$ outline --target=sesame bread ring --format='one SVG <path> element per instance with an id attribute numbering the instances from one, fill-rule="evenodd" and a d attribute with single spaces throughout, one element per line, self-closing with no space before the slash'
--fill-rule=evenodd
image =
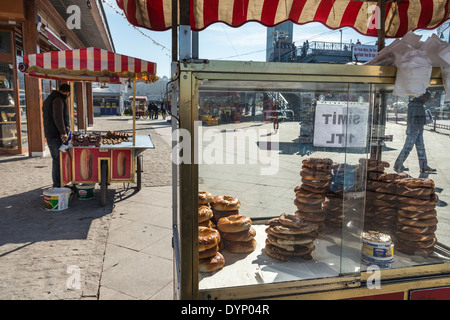
<path id="1" fill-rule="evenodd" d="M 247 253 L 252 252 L 255 250 L 257 242 L 254 238 L 249 241 L 242 242 L 240 241 L 233 241 L 225 240 L 225 249 L 233 253 Z"/>
<path id="2" fill-rule="evenodd" d="M 428 234 L 433 233 L 437 230 L 437 226 L 423 227 L 414 227 L 406 225 L 401 224 L 397 224 L 397 230 L 403 232 L 407 233 L 411 233 Z"/>
<path id="3" fill-rule="evenodd" d="M 242 232 L 230 233 L 223 233 L 222 236 L 225 240 L 241 242 L 244 242 L 252 240 L 255 236 L 256 234 L 256 230 L 252 227 L 251 226 L 248 230 L 240 231 Z"/>
<path id="4" fill-rule="evenodd" d="M 359 161 L 360 164 L 366 165 L 373 166 L 390 167 L 390 165 L 388 162 L 380 160 L 374 159 L 372 159 L 360 158 Z"/>
<path id="5" fill-rule="evenodd" d="M 323 196 L 318 197 L 320 198 L 306 197 L 300 196 L 296 194 L 296 197 L 297 201 L 306 204 L 312 204 L 312 205 L 316 204 L 320 204 L 322 203 L 324 199 Z"/>
<path id="6" fill-rule="evenodd" d="M 319 167 L 311 167 L 303 165 L 301 168 L 301 172 L 303 172 L 307 174 L 330 174 L 331 172 L 331 166 Z"/>
<path id="7" fill-rule="evenodd" d="M 418 212 L 410 211 L 398 210 L 398 214 L 403 217 L 411 219 L 428 219 L 435 218 L 437 215 L 437 213 L 435 209 L 432 210 L 424 212 L 416 211 Z"/>
<path id="8" fill-rule="evenodd" d="M 294 203 L 299 211 L 305 212 L 316 213 L 322 212 L 322 204 L 305 204 L 297 201 L 299 200 L 295 199 L 294 202 Z"/>
<path id="9" fill-rule="evenodd" d="M 334 163 L 333 162 L 330 158 L 307 158 L 303 160 L 302 159 L 302 164 L 309 167 L 313 167 L 330 166 Z"/>
<path id="10" fill-rule="evenodd" d="M 396 195 L 411 197 L 416 197 L 420 199 L 428 199 L 432 196 L 431 195 L 435 193 L 435 188 L 415 187 L 417 188 L 404 186 L 397 185 L 397 187 L 395 190 Z"/>
<path id="11" fill-rule="evenodd" d="M 319 236 L 318 230 L 317 232 L 318 227 L 316 224 L 308 223 L 308 225 L 312 225 L 311 228 L 307 229 L 305 225 L 305 229 L 301 230 L 299 229 L 289 228 L 281 226 L 277 226 L 266 228 L 265 231 L 267 233 L 268 237 L 269 235 L 277 238 L 289 240 L 293 240 L 297 239 L 298 236 L 309 236 L 315 238 Z M 297 232 L 298 233 L 293 233 L 293 232 Z"/>
<path id="12" fill-rule="evenodd" d="M 426 205 L 424 206 L 436 204 L 439 200 L 439 199 L 438 195 L 434 193 L 435 194 L 431 194 L 429 198 L 425 199 L 420 199 L 412 197 L 397 196 L 397 200 L 396 198 L 395 200 L 403 204 L 422 205 Z"/>
<path id="13" fill-rule="evenodd" d="M 216 210 L 223 211 L 229 211 L 238 210 L 240 207 L 240 202 L 237 198 L 230 196 L 224 195 L 214 196 L 214 200 L 211 204 L 212 208 Z"/>
<path id="14" fill-rule="evenodd" d="M 216 255 L 216 254 L 219 250 L 219 245 L 217 245 L 209 249 L 207 249 L 203 251 L 199 252 L 199 259 L 203 259 L 212 257 Z"/>
<path id="15" fill-rule="evenodd" d="M 310 247 L 311 246 L 306 246 L 298 245 L 294 246 L 292 250 L 287 250 L 276 246 L 266 242 L 266 246 L 270 248 L 268 249 L 273 251 L 272 252 L 282 255 L 291 256 L 302 256 L 310 253 L 315 249 L 314 246 Z"/>
<path id="16" fill-rule="evenodd" d="M 393 181 L 399 179 L 407 178 L 408 176 L 408 174 L 404 173 L 384 173 L 380 175 L 379 176 L 377 180 L 384 181 Z"/>
<path id="17" fill-rule="evenodd" d="M 279 221 L 279 219 L 280 218 L 276 217 L 265 221 L 265 225 L 272 226 L 281 225 Z"/>
<path id="18" fill-rule="evenodd" d="M 317 193 L 313 193 L 305 189 L 300 186 L 296 187 L 294 190 L 295 194 L 296 192 L 296 197 L 308 198 L 323 199 L 324 195 L 322 194 Z"/>
<path id="19" fill-rule="evenodd" d="M 274 246 L 276 246 L 283 249 L 287 251 L 293 251 L 294 249 L 294 245 L 279 244 L 277 241 L 279 238 L 276 236 L 269 234 L 268 234 L 266 238 L 266 244 L 270 244 Z"/>
<path id="20" fill-rule="evenodd" d="M 429 205 L 425 206 L 415 205 L 406 204 L 398 203 L 398 207 L 399 209 L 404 211 L 419 212 L 424 212 L 431 211 L 435 209 L 435 205 Z"/>
<path id="21" fill-rule="evenodd" d="M 222 232 L 226 232 L 231 233 L 240 232 L 246 230 L 247 230 L 251 227 L 252 223 L 251 219 L 248 217 L 240 215 L 229 215 L 231 216 L 220 218 L 217 224 L 217 228 Z"/>
<path id="22" fill-rule="evenodd" d="M 308 244 L 313 243 L 316 238 L 315 237 L 299 235 L 294 239 L 283 239 L 274 237 L 276 242 L 277 243 L 281 245 L 304 245 Z"/>
<path id="23" fill-rule="evenodd" d="M 429 234 L 413 233 L 407 233 L 399 231 L 398 230 L 395 234 L 396 238 L 404 240 L 416 242 L 417 241 L 427 241 L 432 239 L 435 237 L 434 233 Z"/>
<path id="24" fill-rule="evenodd" d="M 311 187 L 318 188 L 328 188 L 330 185 L 330 180 L 310 180 L 303 178 L 301 180 L 302 183 Z"/>
<path id="25" fill-rule="evenodd" d="M 199 262 L 198 267 L 200 272 L 212 272 L 220 269 L 224 267 L 225 263 L 225 260 L 223 256 L 220 252 L 217 252 L 214 256 L 207 258 L 203 259 L 199 259 Z"/>
<path id="26" fill-rule="evenodd" d="M 438 222 L 437 218 L 425 219 L 413 219 L 405 218 L 401 216 L 398 216 L 398 221 L 399 223 L 415 227 L 427 227 L 436 225 Z"/>
<path id="27" fill-rule="evenodd" d="M 301 171 L 300 174 L 301 178 L 307 180 L 312 180 L 327 181 L 331 179 L 331 174 L 327 173 L 323 173 L 319 171 L 317 171 L 313 173 L 308 173 L 304 171 Z"/>
<path id="28" fill-rule="evenodd" d="M 318 213 L 302 212 L 298 210 L 298 211 L 295 212 L 295 215 L 309 222 L 323 222 L 325 219 L 325 213 L 322 212 Z"/>
<path id="29" fill-rule="evenodd" d="M 232 215 L 239 215 L 239 210 L 225 211 L 221 211 L 213 209 L 213 219 L 212 219 L 216 224 L 221 218 L 226 217 Z"/>
<path id="30" fill-rule="evenodd" d="M 301 228 L 303 224 L 303 220 L 300 218 L 294 215 L 289 215 L 285 213 L 282 213 L 279 217 L 279 219 L 278 219 L 281 224 L 288 227 Z"/>
<path id="31" fill-rule="evenodd" d="M 397 239 L 397 243 L 401 245 L 409 247 L 422 248 L 429 248 L 434 247 L 437 241 L 436 237 L 432 233 L 433 237 L 431 239 L 423 241 L 411 241 L 409 240 Z"/>
<path id="32" fill-rule="evenodd" d="M 426 178 L 404 178 L 402 179 L 398 179 L 395 181 L 398 185 L 415 188 L 417 187 L 434 188 L 435 186 L 434 182 L 432 179 Z"/>
<path id="33" fill-rule="evenodd" d="M 296 235 L 304 234 L 308 234 L 316 230 L 317 230 L 317 226 L 313 223 L 308 223 L 304 222 L 302 227 L 299 228 L 295 227 L 287 227 L 282 225 L 280 226 L 274 226 L 267 228 L 267 231 L 270 232 L 275 235 L 279 234 Z"/>
<path id="34" fill-rule="evenodd" d="M 213 213 L 211 209 L 208 206 L 204 205 L 199 207 L 198 212 L 199 216 L 198 217 L 198 221 L 199 223 L 204 222 L 211 219 L 213 217 Z"/>
<path id="35" fill-rule="evenodd" d="M 212 228 L 204 227 L 198 227 L 198 235 L 199 247 L 199 251 L 204 251 L 218 245 L 220 241 L 220 235 L 218 231 Z"/>
<path id="36" fill-rule="evenodd" d="M 330 191 L 329 187 L 322 187 L 316 188 L 318 187 L 313 187 L 309 185 L 303 183 L 300 187 L 308 192 L 310 192 L 320 194 L 323 196 Z"/>
<path id="37" fill-rule="evenodd" d="M 281 253 L 277 250 L 276 249 L 277 247 L 271 244 L 267 243 L 266 243 L 265 247 L 265 251 L 267 255 L 278 260 L 285 262 L 289 261 L 290 255 L 285 254 Z"/>
<path id="38" fill-rule="evenodd" d="M 208 192 L 204 191 L 198 191 L 198 203 L 201 204 L 208 204 L 212 202 L 213 202 L 214 198 L 212 194 Z"/>
<path id="39" fill-rule="evenodd" d="M 207 220 L 202 222 L 201 223 L 200 221 L 199 226 L 213 228 L 213 224 L 211 220 Z"/>

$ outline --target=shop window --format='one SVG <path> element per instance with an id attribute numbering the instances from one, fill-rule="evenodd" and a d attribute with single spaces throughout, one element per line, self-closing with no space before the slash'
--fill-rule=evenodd
<path id="1" fill-rule="evenodd" d="M 0 62 L 0 149 L 18 149 L 17 140 L 17 136 L 16 117 L 17 119 L 14 92 L 14 78 L 12 66 L 12 63 L 6 62 Z"/>

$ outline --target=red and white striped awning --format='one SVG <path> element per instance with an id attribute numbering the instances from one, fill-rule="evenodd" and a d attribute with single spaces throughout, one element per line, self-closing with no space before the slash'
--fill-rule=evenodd
<path id="1" fill-rule="evenodd" d="M 56 51 L 25 55 L 24 62 L 19 65 L 19 70 L 26 73 L 30 76 L 49 79 L 56 79 L 70 81 L 83 81 L 100 82 L 119 83 L 121 78 L 130 78 L 139 81 L 154 82 L 158 80 L 156 73 L 156 63 L 130 57 L 94 47 L 62 51 Z"/>
<path id="2" fill-rule="evenodd" d="M 270 27 L 289 20 L 297 24 L 303 24 L 311 22 L 320 22 L 332 29 L 351 27 L 362 34 L 369 36 L 377 36 L 379 23 L 378 1 L 350 0 L 190 0 L 191 22 L 191 30 L 199 31 L 216 22 L 222 22 L 234 27 L 238 27 L 249 21 L 255 21 Z M 450 17 L 449 10 L 449 0 L 386 0 L 385 13 L 385 25 L 386 37 L 395 38 L 401 37 L 411 30 L 436 28 Z M 171 18 L 172 0 L 117 0 L 117 4 L 124 12 L 129 22 L 133 25 L 156 31 L 162 31 L 171 28 L 172 23 Z"/>

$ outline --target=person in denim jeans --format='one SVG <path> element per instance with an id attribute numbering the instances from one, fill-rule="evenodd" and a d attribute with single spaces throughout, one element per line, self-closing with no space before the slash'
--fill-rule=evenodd
<path id="1" fill-rule="evenodd" d="M 59 149 L 63 143 L 68 141 L 68 135 L 70 131 L 70 120 L 66 101 L 70 93 L 70 86 L 67 84 L 62 84 L 59 89 L 51 92 L 44 102 L 42 107 L 43 113 L 44 132 L 52 159 L 52 173 L 53 187 L 57 188 L 61 187 L 60 170 L 60 158 Z"/>
<path id="2" fill-rule="evenodd" d="M 402 165 L 415 145 L 419 161 L 420 173 L 429 173 L 436 172 L 436 169 L 432 169 L 428 165 L 426 153 L 423 136 L 423 130 L 426 123 L 426 117 L 424 105 L 429 99 L 431 94 L 429 91 L 411 101 L 408 106 L 407 122 L 406 137 L 404 145 L 394 164 L 394 169 L 397 173 L 410 170 Z"/>

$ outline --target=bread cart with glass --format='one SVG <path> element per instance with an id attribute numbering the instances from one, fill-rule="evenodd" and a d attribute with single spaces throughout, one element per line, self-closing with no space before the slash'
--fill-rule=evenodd
<path id="1" fill-rule="evenodd" d="M 100 184 L 100 202 L 102 206 L 106 205 L 107 188 L 110 183 L 136 183 L 138 191 L 141 187 L 142 154 L 145 150 L 155 148 L 150 135 L 142 136 L 136 134 L 135 126 L 136 112 L 136 81 L 143 81 L 149 83 L 157 81 L 155 63 L 134 58 L 97 48 L 86 48 L 63 51 L 32 54 L 26 55 L 23 62 L 18 68 L 29 76 L 70 82 L 71 90 L 70 100 L 71 142 L 66 151 L 60 151 L 61 185 L 74 184 Z M 93 82 L 120 83 L 122 82 L 133 83 L 133 97 L 132 101 L 133 119 L 133 126 L 128 132 L 114 131 L 101 132 L 95 131 L 74 131 L 74 113 L 73 82 Z"/>
<path id="2" fill-rule="evenodd" d="M 446 151 L 449 141 L 439 142 L 444 135 L 425 138 L 441 168 L 436 176 L 424 177 L 419 175 L 418 164 L 411 161 L 409 177 L 392 171 L 392 167 L 405 139 L 405 127 L 386 122 L 386 108 L 389 103 L 397 102 L 393 92 L 397 69 L 390 66 L 373 66 L 202 60 L 190 50 L 191 36 L 217 21 L 235 27 L 254 20 L 270 28 L 287 20 L 300 24 L 319 21 L 331 28 L 351 27 L 365 35 L 378 36 L 379 51 L 383 46 L 385 37 L 402 37 L 408 30 L 434 28 L 448 19 L 446 4 L 433 1 L 322 1 L 282 2 L 265 1 L 247 2 L 232 0 L 213 5 L 192 1 L 180 1 L 179 12 L 176 1 L 167 0 L 155 11 L 152 1 L 121 1 L 117 3 L 132 24 L 152 30 L 173 30 L 173 78 L 172 117 L 174 133 L 180 137 L 174 143 L 173 190 L 173 230 L 175 298 L 187 299 L 417 299 L 450 298 L 450 246 L 448 212 L 449 190 Z M 253 97 L 261 105 L 273 103 L 275 96 L 283 96 L 289 104 L 302 103 L 306 110 L 314 109 L 312 123 L 300 130 L 297 122 L 283 121 L 275 133 L 270 123 L 263 122 L 263 109 L 237 122 L 206 128 L 199 121 L 199 97 L 206 92 Z M 433 69 L 428 89 L 434 93 L 443 91 L 441 69 Z M 176 35 L 179 21 L 180 27 L 178 57 Z M 299 138 L 299 131 L 306 134 Z"/>

